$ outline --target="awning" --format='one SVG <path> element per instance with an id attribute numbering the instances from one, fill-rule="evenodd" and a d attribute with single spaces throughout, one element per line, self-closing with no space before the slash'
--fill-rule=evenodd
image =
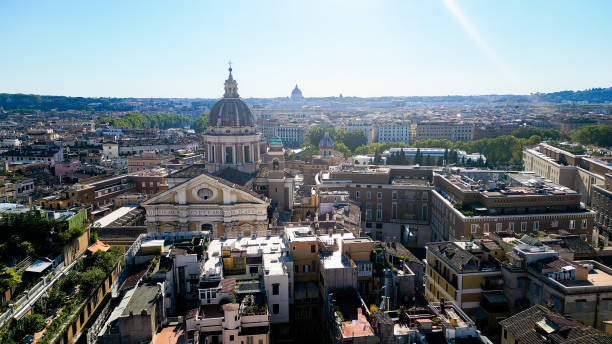
<path id="1" fill-rule="evenodd" d="M 41 259 L 37 260 L 25 270 L 27 272 L 40 273 L 52 265 L 52 262 L 45 260 L 39 260 Z"/>

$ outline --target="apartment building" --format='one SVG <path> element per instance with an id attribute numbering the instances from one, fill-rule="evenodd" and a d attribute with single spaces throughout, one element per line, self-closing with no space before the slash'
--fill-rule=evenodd
<path id="1" fill-rule="evenodd" d="M 541 143 L 534 147 L 524 149 L 523 154 L 524 171 L 534 171 L 538 175 L 564 186 L 574 189 L 582 194 L 582 202 L 590 205 L 592 196 L 592 186 L 597 185 L 601 186 L 605 185 L 605 174 L 612 173 L 612 167 L 606 163 L 589 156 L 573 154 L 561 149 L 545 143 Z"/>
<path id="2" fill-rule="evenodd" d="M 605 186 L 592 185 L 592 194 L 591 205 L 594 212 L 596 213 L 595 218 L 595 226 L 599 234 L 600 244 L 604 247 L 609 245 L 612 238 L 612 174 L 605 174 L 606 184 Z"/>
<path id="3" fill-rule="evenodd" d="M 34 163 L 43 162 L 50 166 L 54 166 L 56 162 L 60 162 L 64 161 L 64 152 L 63 148 L 52 145 L 50 146 L 35 146 L 26 145 L 0 153 L 0 160 L 12 163 Z"/>
<path id="4" fill-rule="evenodd" d="M 426 299 L 432 301 L 451 300 L 465 310 L 472 310 L 479 307 L 485 290 L 501 289 L 503 283 L 499 264 L 492 258 L 501 252 L 501 247 L 497 248 L 490 242 L 454 241 L 456 242 L 446 242 L 430 243 L 426 245 L 426 258 L 427 262 L 425 295 Z"/>
<path id="5" fill-rule="evenodd" d="M 173 157 L 169 155 L 158 155 L 153 152 L 144 152 L 139 155 L 135 156 L 128 156 L 127 159 L 128 173 L 132 173 L 146 170 L 151 169 L 158 167 L 162 164 L 172 159 Z"/>
<path id="6" fill-rule="evenodd" d="M 282 141 L 284 146 L 290 148 L 299 148 L 304 142 L 307 127 L 303 126 L 290 126 L 280 125 L 276 127 L 274 133 L 277 134 L 272 136 L 278 136 Z"/>
<path id="7" fill-rule="evenodd" d="M 339 190 L 348 191 L 350 199 L 361 206 L 361 223 L 366 233 L 370 233 L 375 240 L 392 241 L 398 241 L 402 236 L 402 231 L 412 230 L 411 243 L 422 245 L 430 241 L 429 232 L 430 206 L 433 173 L 432 169 L 396 166 L 392 168 L 386 167 L 346 165 L 318 173 L 316 178 L 317 188 L 319 192 L 327 190 Z"/>
<path id="8" fill-rule="evenodd" d="M 270 323 L 289 323 L 289 306 L 293 299 L 294 274 L 293 261 L 290 256 L 287 243 L 278 236 L 269 236 L 259 237 L 254 235 L 246 238 L 241 237 L 212 240 L 208 246 L 207 255 L 208 259 L 204 264 L 203 281 L 208 287 L 209 283 L 230 278 L 236 280 L 237 290 L 239 291 L 243 283 L 255 285 L 253 292 L 257 294 L 265 293 L 267 306 L 270 311 Z M 201 289 L 199 295 L 203 295 Z"/>
<path id="9" fill-rule="evenodd" d="M 386 124 L 377 126 L 377 143 L 392 142 L 401 142 L 407 144 L 411 144 L 411 126 L 409 122 L 404 124 Z"/>
<path id="10" fill-rule="evenodd" d="M 580 321 L 585 324 L 600 329 L 604 329 L 604 322 L 612 318 L 612 269 L 598 262 L 590 260 L 571 260 L 560 257 L 559 253 L 533 238 L 526 237 L 515 242 L 511 252 L 506 253 L 507 263 L 502 265 L 502 272 L 504 283 L 503 288 L 512 312 L 519 310 L 525 305 L 547 305 L 556 312 Z"/>
<path id="11" fill-rule="evenodd" d="M 242 303 L 227 303 L 222 306 L 216 305 L 211 305 L 203 306 L 188 313 L 185 317 L 186 331 L 191 334 L 191 343 L 238 343 L 261 344 L 268 344 L 270 340 L 270 325 L 268 311 L 264 308 L 254 306 L 249 300 L 245 299 Z"/>
<path id="12" fill-rule="evenodd" d="M 612 212 L 612 206 L 610 190 L 612 190 L 612 166 L 605 162 L 586 155 L 577 155 L 545 143 L 542 143 L 534 147 L 525 148 L 523 152 L 524 170 L 534 172 L 538 175 L 557 183 L 581 192 L 581 202 L 592 206 L 596 214 L 596 224 L 595 229 L 599 233 L 600 245 L 607 246 L 612 236 L 610 221 L 606 220 Z"/>
<path id="13" fill-rule="evenodd" d="M 449 140 L 452 142 L 461 141 L 469 141 L 474 140 L 475 124 L 471 122 L 424 122 L 416 123 L 415 135 L 416 134 L 415 140 L 420 140 L 435 139 L 440 140 L 444 139 Z"/>
<path id="14" fill-rule="evenodd" d="M 434 190 L 432 196 L 431 241 L 464 240 L 473 237 L 482 237 L 485 233 L 502 232 L 514 233 L 565 232 L 581 236 L 590 242 L 598 240 L 593 231 L 595 213 L 582 207 L 580 200 L 581 195 L 575 191 L 540 177 L 531 172 L 515 172 L 466 170 L 460 169 L 446 169 L 439 173 L 435 173 L 433 177 Z"/>

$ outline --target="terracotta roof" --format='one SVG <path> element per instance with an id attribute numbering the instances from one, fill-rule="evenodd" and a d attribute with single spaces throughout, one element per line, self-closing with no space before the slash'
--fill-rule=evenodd
<path id="1" fill-rule="evenodd" d="M 578 321 L 570 319 L 552 311 L 541 305 L 536 305 L 528 309 L 501 321 L 500 325 L 517 339 L 520 343 L 531 344 L 607 344 L 612 343 L 612 337 L 589 326 L 587 326 Z"/>
<path id="2" fill-rule="evenodd" d="M 105 252 L 109 250 L 111 246 L 102 242 L 98 240 L 98 241 L 89 247 L 88 246 L 88 251 L 92 253 L 95 253 L 99 251 Z"/>

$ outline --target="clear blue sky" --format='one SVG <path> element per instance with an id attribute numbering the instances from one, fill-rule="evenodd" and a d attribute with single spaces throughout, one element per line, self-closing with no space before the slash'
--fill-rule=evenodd
<path id="1" fill-rule="evenodd" d="M 0 92 L 79 96 L 188 97 L 220 97 L 227 72 L 227 60 L 232 59 L 242 97 L 268 97 L 287 96 L 297 82 L 305 96 L 383 96 L 513 93 L 525 93 L 612 86 L 612 1 L 481 1 L 444 0 L 354 1 L 315 0 L 255 1 L 58 1 L 1 0 L 0 8 Z"/>

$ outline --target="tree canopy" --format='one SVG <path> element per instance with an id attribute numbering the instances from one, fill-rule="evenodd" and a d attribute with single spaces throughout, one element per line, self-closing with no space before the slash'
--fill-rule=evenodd
<path id="1" fill-rule="evenodd" d="M 165 129 L 181 127 L 191 123 L 192 119 L 188 116 L 176 114 L 160 113 L 147 113 L 131 112 L 118 118 L 108 117 L 101 118 L 97 123 L 99 125 L 107 123 L 112 127 L 126 129 L 147 129 L 152 128 Z"/>
<path id="2" fill-rule="evenodd" d="M 572 139 L 575 141 L 585 145 L 594 145 L 606 148 L 612 147 L 612 126 L 602 125 L 589 125 L 576 130 L 572 132 Z"/>
<path id="3" fill-rule="evenodd" d="M 205 112 L 196 118 L 192 124 L 192 127 L 196 133 L 203 133 L 207 127 L 208 125 L 209 116 L 209 112 Z"/>

